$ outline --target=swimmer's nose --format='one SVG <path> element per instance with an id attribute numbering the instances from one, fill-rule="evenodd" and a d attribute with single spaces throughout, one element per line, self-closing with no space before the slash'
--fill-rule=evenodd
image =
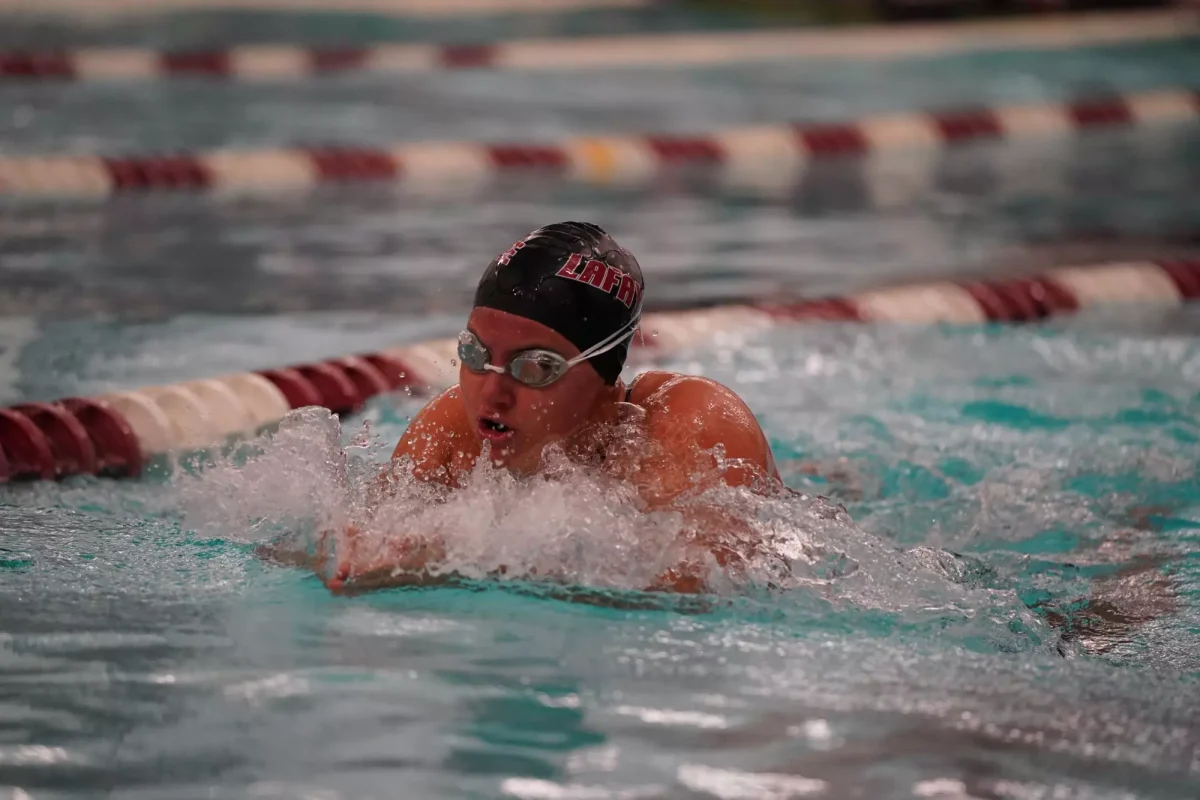
<path id="1" fill-rule="evenodd" d="M 509 376 L 490 372 L 484 377 L 480 394 L 480 398 L 486 408 L 498 411 L 504 411 L 512 407 L 515 401 L 514 385 L 515 381 Z"/>

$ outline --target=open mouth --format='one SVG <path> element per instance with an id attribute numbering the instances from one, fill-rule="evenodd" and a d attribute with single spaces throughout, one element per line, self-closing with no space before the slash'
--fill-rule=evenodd
<path id="1" fill-rule="evenodd" d="M 515 432 L 514 430 L 498 420 L 488 418 L 480 417 L 477 424 L 481 436 L 486 439 L 493 441 L 500 441 L 510 438 Z"/>

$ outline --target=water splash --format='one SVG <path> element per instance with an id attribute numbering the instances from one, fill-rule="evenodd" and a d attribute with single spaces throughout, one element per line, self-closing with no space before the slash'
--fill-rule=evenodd
<path id="1" fill-rule="evenodd" d="M 328 410 L 312 407 L 290 412 L 274 430 L 225 455 L 213 458 L 200 473 L 176 472 L 171 479 L 174 503 L 183 527 L 203 536 L 253 544 L 298 528 L 327 527 L 343 525 L 353 504 L 354 470 L 349 462 L 356 457 L 341 444 L 341 425 Z"/>
<path id="2" fill-rule="evenodd" d="M 171 479 L 183 526 L 201 536 L 272 545 L 283 560 L 303 564 L 324 532 L 358 527 L 355 559 L 366 562 L 412 546 L 413 539 L 436 542 L 440 557 L 428 569 L 434 577 L 506 583 L 539 583 L 631 592 L 644 591 L 689 555 L 683 542 L 686 520 L 680 511 L 643 512 L 634 489 L 598 470 L 574 465 L 562 453 L 550 452 L 545 475 L 522 480 L 482 459 L 454 493 L 412 479 L 403 467 L 389 470 L 386 485 L 380 479 L 388 445 L 373 438 L 368 426 L 346 433 L 337 418 L 316 408 L 290 413 L 274 432 L 217 461 L 202 472 Z M 727 598 L 754 597 L 819 614 L 868 611 L 898 616 L 905 624 L 980 624 L 987 627 L 1034 629 L 1040 625 L 1012 591 L 993 588 L 974 578 L 979 570 L 958 556 L 928 547 L 904 551 L 858 527 L 844 508 L 823 498 L 784 490 L 768 497 L 722 485 L 693 500 L 748 522 L 758 545 L 746 563 L 724 568 L 711 556 L 703 565 L 710 595 Z M 348 546 L 345 538 L 334 536 L 335 548 Z M 738 533 L 722 534 L 735 543 Z"/>

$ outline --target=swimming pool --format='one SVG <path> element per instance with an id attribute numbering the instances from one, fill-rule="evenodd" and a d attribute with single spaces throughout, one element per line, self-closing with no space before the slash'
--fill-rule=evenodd
<path id="1" fill-rule="evenodd" d="M 1196 308 L 1097 309 L 1031 326 L 833 324 L 782 328 L 670 356 L 665 364 L 734 384 L 760 416 L 792 487 L 845 505 L 845 515 L 811 499 L 759 504 L 760 523 L 795 553 L 799 585 L 782 592 L 741 585 L 700 604 L 632 592 L 643 563 L 637 545 L 657 533 L 581 478 L 568 494 L 486 481 L 455 511 L 465 573 L 497 557 L 566 565 L 588 590 L 573 598 L 534 583 L 467 582 L 452 588 L 332 598 L 311 575 L 257 558 L 254 545 L 349 506 L 420 402 L 400 392 L 339 423 L 319 411 L 299 412 L 234 462 L 129 482 L 81 478 L 0 488 L 0 784 L 15 797 L 698 797 L 1193 798 L 1200 787 L 1200 564 L 1197 560 L 1200 372 Z M 552 218 L 596 217 L 641 255 L 657 308 L 742 297 L 840 293 L 887 281 L 1025 270 L 1032 265 L 1194 251 L 1195 130 L 1101 134 L 1076 145 L 990 145 L 947 156 L 937 183 L 913 201 L 879 208 L 854 190 L 853 169 L 776 195 L 718 193 L 702 180 L 617 191 L 524 180 L 457 198 L 405 198 L 386 186 L 341 187 L 278 200 L 139 195 L 105 203 L 7 204 L 3 213 L 0 403 L 90 394 L 361 351 L 455 332 L 480 261 L 516 233 Z M 32 119 L 28 136 L 5 130 L 4 148 L 194 145 L 242 136 L 275 143 L 289 131 L 269 99 L 186 85 L 165 88 L 167 106 L 137 100 L 94 128 L 95 87 L 0 88 L 51 107 L 77 96 L 93 111 Z M 948 62 L 962 93 L 1067 91 L 1050 63 L 1100 63 L 1086 52 L 1023 64 Z M 647 82 L 696 83 L 695 121 L 740 120 L 763 73 L 648 76 Z M 850 71 L 829 70 L 794 108 L 887 109 L 925 98 L 880 92 Z M 1116 61 L 1105 77 L 1125 90 L 1181 84 L 1195 56 L 1166 47 Z M 325 131 L 339 123 L 362 140 L 404 128 L 410 118 L 336 123 L 323 90 L 300 86 L 278 104 Z M 150 133 L 131 122 L 177 102 L 200 120 L 215 107 L 226 122 Z M 537 125 L 621 125 L 608 105 L 591 120 L 560 114 L 569 82 L 561 80 Z M 429 135 L 454 135 L 491 104 L 462 98 Z M 455 78 L 483 97 L 490 86 L 540 102 L 526 82 L 485 75 Z M 896 68 L 894 86 L 928 89 L 928 64 Z M 786 66 L 762 107 L 782 104 L 802 75 Z M 362 78 L 364 105 L 398 113 L 376 78 Z M 246 108 L 277 126 L 266 133 L 228 119 Z M 618 96 L 610 108 L 640 108 Z"/>

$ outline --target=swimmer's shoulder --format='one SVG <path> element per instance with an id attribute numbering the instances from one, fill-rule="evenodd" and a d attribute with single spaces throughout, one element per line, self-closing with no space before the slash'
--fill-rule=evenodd
<path id="1" fill-rule="evenodd" d="M 646 402 L 650 398 L 667 383 L 673 379 L 680 377 L 679 373 L 661 370 L 651 370 L 639 374 L 629 383 L 626 401 L 635 405 L 644 407 Z"/>
<path id="2" fill-rule="evenodd" d="M 647 413 L 674 409 L 681 411 L 694 407 L 699 409 L 720 412 L 730 408 L 749 413 L 749 407 L 732 389 L 710 378 L 662 370 L 653 370 L 639 374 L 630 384 L 628 402 L 646 409 Z"/>
<path id="3" fill-rule="evenodd" d="M 469 467 L 478 456 L 478 444 L 471 432 L 469 422 L 456 385 L 440 393 L 427 403 L 412 419 L 392 454 L 392 460 L 406 457 L 412 460 L 414 476 L 419 479 L 450 483 L 452 474 Z"/>
<path id="4" fill-rule="evenodd" d="M 723 446 L 730 457 L 746 458 L 758 463 L 771 474 L 777 474 L 772 452 L 766 436 L 752 411 L 741 397 L 727 386 L 709 378 L 666 371 L 649 371 L 638 376 L 631 386 L 629 401 L 645 410 L 647 430 L 666 440 L 684 438 L 682 434 L 687 433 L 686 440 L 706 449 L 718 444 Z"/>

